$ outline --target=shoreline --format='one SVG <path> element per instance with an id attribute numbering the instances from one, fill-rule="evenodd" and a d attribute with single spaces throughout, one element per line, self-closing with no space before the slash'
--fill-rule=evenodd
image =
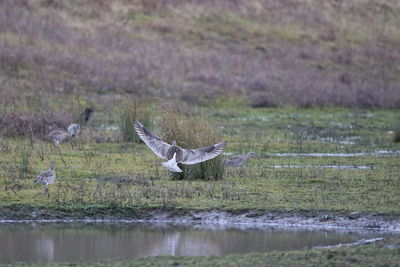
<path id="1" fill-rule="evenodd" d="M 184 210 L 144 209 L 123 208 L 117 209 L 108 208 L 95 209 L 76 209 L 72 211 L 67 211 L 64 209 L 54 209 L 21 205 L 15 205 L 0 208 L 0 224 L 5 223 L 27 223 L 31 222 L 46 223 L 63 223 L 84 222 L 91 223 L 110 222 L 131 223 L 138 222 L 161 223 L 203 224 L 226 225 L 235 225 L 241 227 L 272 227 L 290 229 L 367 231 L 372 231 L 386 233 L 400 234 L 400 215 L 391 215 L 356 212 L 350 212 L 344 213 L 321 211 L 263 211 L 257 210 L 235 211 L 212 210 L 206 211 Z"/>

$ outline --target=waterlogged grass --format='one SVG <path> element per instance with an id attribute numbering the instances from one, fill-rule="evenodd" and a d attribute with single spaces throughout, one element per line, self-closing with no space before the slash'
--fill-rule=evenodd
<path id="1" fill-rule="evenodd" d="M 258 155 L 243 168 L 226 167 L 223 180 L 215 181 L 187 180 L 181 181 L 172 180 L 167 170 L 162 167 L 158 158 L 143 144 L 119 143 L 118 139 L 108 142 L 95 143 L 90 138 L 90 131 L 100 131 L 94 126 L 86 129 L 86 134 L 73 148 L 69 143 L 62 145 L 60 150 L 38 139 L 31 140 L 2 138 L 0 144 L 1 155 L 0 184 L 5 190 L 0 190 L 0 201 L 3 206 L 19 204 L 48 208 L 120 207 L 169 209 L 202 210 L 218 209 L 227 210 L 241 210 L 245 209 L 302 211 L 307 210 L 323 210 L 339 212 L 354 211 L 400 214 L 400 179 L 399 154 L 388 154 L 379 156 L 372 154 L 348 157 L 277 156 L 277 153 L 355 153 L 381 150 L 400 151 L 400 144 L 392 142 L 391 136 L 387 134 L 396 116 L 395 111 L 381 110 L 316 109 L 255 109 L 245 108 L 234 102 L 224 101 L 222 109 L 204 111 L 222 132 L 222 138 L 228 142 L 226 153 L 238 154 L 244 152 L 254 151 Z M 50 198 L 43 194 L 43 188 L 33 183 L 33 177 L 48 166 L 50 160 L 57 163 L 57 183 L 50 185 Z M 350 166 L 354 169 L 335 169 L 322 166 Z M 340 143 L 348 139 L 352 143 Z"/>

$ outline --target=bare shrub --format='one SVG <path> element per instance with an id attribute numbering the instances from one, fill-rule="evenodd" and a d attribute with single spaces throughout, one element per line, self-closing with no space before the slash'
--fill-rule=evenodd
<path id="1" fill-rule="evenodd" d="M 272 95 L 267 93 L 255 93 L 250 96 L 250 103 L 251 107 L 255 108 L 268 107 L 275 107 L 279 106 L 279 105 Z"/>
<path id="2" fill-rule="evenodd" d="M 50 130 L 59 128 L 66 129 L 68 125 L 73 121 L 68 114 L 64 113 L 55 113 L 50 111 L 46 111 L 38 114 L 30 113 L 11 113 L 3 114 L 0 118 L 0 135 L 8 137 L 34 137 L 43 138 L 47 135 Z"/>
<path id="3" fill-rule="evenodd" d="M 161 121 L 161 131 L 163 134 L 162 139 L 169 143 L 176 139 L 178 145 L 184 148 L 190 149 L 208 146 L 221 142 L 222 138 L 205 118 L 198 116 L 188 116 L 170 112 L 167 112 L 163 114 Z M 207 161 L 192 165 L 177 164 L 182 169 L 183 173 L 171 173 L 172 178 L 178 180 L 189 180 L 193 179 L 212 180 L 218 180 L 223 178 L 224 170 L 224 166 L 222 162 L 222 156 Z"/>

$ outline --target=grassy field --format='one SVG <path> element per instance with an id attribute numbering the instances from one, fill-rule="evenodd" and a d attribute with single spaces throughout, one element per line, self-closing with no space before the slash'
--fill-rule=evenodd
<path id="1" fill-rule="evenodd" d="M 251 210 L 300 212 L 323 211 L 338 213 L 360 212 L 400 216 L 400 142 L 395 142 L 400 132 L 399 48 L 400 42 L 400 3 L 394 0 L 314 1 L 276 1 L 272 0 L 240 1 L 217 0 L 113 1 L 6 0 L 0 2 L 0 213 L 2 217 L 26 218 L 29 211 L 38 207 L 54 212 L 54 217 L 77 213 L 87 216 L 103 216 L 112 211 L 114 215 L 123 217 L 127 209 L 136 212 L 143 210 Z M 196 117 L 210 123 L 219 137 L 228 142 L 223 158 L 252 151 L 257 155 L 243 168 L 225 167 L 223 179 L 193 180 L 174 180 L 155 155 L 135 136 L 128 122 L 136 116 L 159 135 L 164 114 L 174 114 L 181 118 Z M 311 264 L 396 265 L 398 250 L 390 250 L 379 244 L 372 247 L 345 248 L 209 258 L 158 258 L 142 260 L 137 264 L 186 265 L 224 265 L 236 261 L 237 265 L 294 264 Z M 76 121 L 80 113 L 87 107 L 94 108 L 94 114 L 78 138 L 57 148 L 43 139 L 50 129 L 63 128 Z M 50 185 L 48 198 L 42 186 L 33 183 L 33 177 L 46 168 L 52 160 L 56 163 L 57 183 Z M 137 263 L 120 261 L 115 264 L 123 265 Z"/>
<path id="2" fill-rule="evenodd" d="M 228 106 L 219 109 L 198 111 L 213 122 L 228 144 L 225 150 L 228 155 L 253 151 L 258 155 L 243 168 L 226 167 L 223 180 L 192 180 L 178 181 L 172 180 L 167 170 L 161 166 L 160 161 L 144 144 L 119 142 L 117 124 L 100 127 L 94 123 L 83 129 L 82 135 L 74 146 L 66 143 L 59 149 L 41 139 L 20 139 L 2 138 L 0 145 L 2 156 L 0 176 L 5 189 L 0 194 L 2 205 L 23 204 L 35 206 L 81 206 L 112 205 L 142 208 L 167 208 L 207 210 L 211 209 L 240 210 L 252 209 L 271 210 L 280 209 L 289 210 L 363 211 L 377 213 L 392 213 L 399 214 L 400 170 L 398 154 L 373 154 L 377 151 L 400 151 L 400 144 L 394 143 L 388 132 L 396 118 L 396 112 L 388 110 L 312 109 L 253 109 L 234 104 L 220 104 Z M 42 187 L 32 183 L 33 176 L 46 168 L 51 160 L 57 163 L 57 184 L 50 185 L 50 198 L 44 197 Z M 93 132 L 109 136 L 110 141 L 97 143 L 91 140 Z M 306 153 L 330 153 L 317 158 Z M 293 156 L 289 153 L 300 153 L 301 156 Z M 345 153 L 359 153 L 349 157 Z M 109 133 L 108 127 L 116 130 Z M 100 112 L 96 116 L 103 117 Z"/>

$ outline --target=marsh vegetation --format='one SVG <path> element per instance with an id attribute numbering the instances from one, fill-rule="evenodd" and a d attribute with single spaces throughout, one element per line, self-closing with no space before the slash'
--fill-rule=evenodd
<path id="1" fill-rule="evenodd" d="M 0 218 L 28 218 L 35 208 L 45 208 L 51 218 L 77 213 L 91 217 L 120 216 L 131 215 L 142 210 L 171 210 L 175 212 L 195 210 L 250 210 L 300 212 L 329 212 L 345 214 L 355 212 L 400 216 L 400 152 L 398 117 L 400 102 L 399 78 L 400 6 L 396 1 L 278 1 L 268 0 L 246 1 L 185 1 L 177 0 L 155 1 L 75 1 L 6 0 L 0 3 Z M 168 142 L 175 138 L 185 149 L 227 141 L 224 155 L 194 167 L 183 176 L 173 176 L 160 165 L 160 161 L 138 138 L 133 129 L 134 119 L 140 119 L 142 123 Z M 75 140 L 56 147 L 44 139 L 52 129 L 65 129 L 72 123 L 77 122 L 86 108 L 95 110 Z M 348 260 L 343 248 L 331 252 L 294 252 L 284 256 L 295 261 L 306 258 L 315 263 L 330 259 Z M 46 168 L 52 160 L 57 164 L 57 183 L 49 185 L 49 197 L 43 197 L 42 188 L 33 183 L 33 177 Z M 248 153 L 254 151 L 256 156 L 241 168 L 223 167 L 222 160 L 229 156 Z M 393 255 L 391 251 L 378 247 L 361 249 L 363 257 L 369 258 L 373 255 Z M 250 260 L 247 256 L 240 259 L 236 257 L 202 259 L 204 265 L 231 260 Z M 265 261 L 265 253 L 251 257 L 255 264 Z M 267 258 L 279 260 L 281 254 L 271 253 Z M 189 265 L 193 258 L 183 258 L 180 263 Z M 168 262 L 170 258 L 148 259 Z"/>
<path id="2" fill-rule="evenodd" d="M 62 145 L 60 150 L 49 143 L 38 138 L 31 143 L 25 139 L 3 138 L 0 144 L 2 155 L 1 178 L 7 189 L 0 194 L 3 203 L 11 204 L 84 206 L 109 205 L 154 208 L 161 207 L 195 209 L 256 209 L 269 210 L 278 209 L 295 210 L 364 211 L 382 213 L 398 213 L 400 182 L 398 161 L 400 148 L 386 133 L 396 115 L 394 111 L 370 111 L 339 109 L 292 109 L 255 109 L 234 106 L 213 110 L 205 109 L 201 112 L 208 115 L 208 119 L 228 142 L 225 153 L 219 160 L 231 154 L 240 154 L 252 150 L 258 156 L 241 168 L 225 167 L 223 179 L 196 179 L 192 177 L 174 179 L 167 170 L 160 165 L 160 160 L 142 143 L 121 142 L 118 129 L 111 132 L 94 121 L 81 133 L 80 146 Z M 58 184 L 50 185 L 50 199 L 43 199 L 38 188 L 31 182 L 34 175 L 46 168 L 51 160 L 57 161 Z M 162 127 L 165 114 L 164 110 L 159 116 L 155 111 L 153 117 L 161 122 L 154 124 Z M 206 133 L 197 130 L 179 140 L 186 141 L 196 133 L 207 138 Z M 99 143 L 91 138 L 95 134 L 109 136 Z M 355 136 L 351 144 L 343 144 L 339 141 Z M 118 113 L 114 113 L 114 126 L 119 124 Z M 191 127 L 183 120 L 181 126 L 192 130 L 197 128 Z M 95 116 L 112 118 L 113 114 L 103 115 L 100 111 Z M 164 132 L 167 141 L 170 133 L 161 127 L 159 132 Z M 193 147 L 193 143 L 182 143 L 183 147 Z M 382 150 L 393 151 L 386 153 L 373 153 Z M 314 151 L 322 154 L 318 157 L 312 156 Z M 320 168 L 326 166 L 339 166 L 338 168 Z M 340 166 L 353 166 L 355 168 L 340 168 Z M 289 153 L 299 153 L 295 158 Z M 287 168 L 277 168 L 281 165 Z"/>

